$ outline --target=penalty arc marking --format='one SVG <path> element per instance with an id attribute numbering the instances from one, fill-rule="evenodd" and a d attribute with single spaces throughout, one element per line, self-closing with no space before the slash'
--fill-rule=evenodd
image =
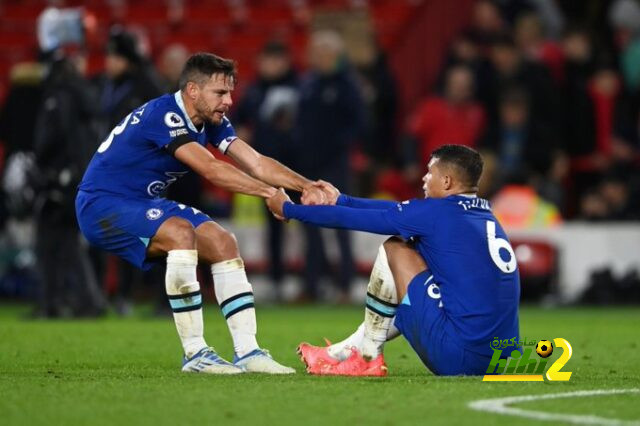
<path id="1" fill-rule="evenodd" d="M 617 394 L 640 393 L 640 388 L 633 388 L 629 389 L 589 390 L 549 394 L 516 396 L 510 397 L 488 399 L 473 401 L 468 404 L 469 407 L 475 410 L 522 417 L 538 420 L 555 421 L 560 421 L 573 424 L 599 425 L 606 426 L 640 426 L 640 421 L 634 421 L 605 418 L 592 415 L 583 415 L 554 413 L 531 410 L 527 410 L 508 406 L 508 405 L 517 403 L 553 399 L 613 395 Z"/>

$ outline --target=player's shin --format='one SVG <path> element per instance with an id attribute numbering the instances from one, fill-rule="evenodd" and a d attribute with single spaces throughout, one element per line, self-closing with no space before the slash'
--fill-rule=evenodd
<path id="1" fill-rule="evenodd" d="M 374 264 L 367 289 L 363 339 L 360 348 L 362 355 L 367 359 L 374 359 L 382 353 L 382 348 L 388 337 L 390 327 L 391 328 L 398 304 L 395 283 L 388 262 L 385 250 L 383 246 L 381 246 Z"/>
<path id="2" fill-rule="evenodd" d="M 202 297 L 200 291 L 200 286 L 197 280 L 196 273 L 198 258 L 196 250 L 172 250 L 168 252 L 165 282 L 166 290 L 173 313 L 175 324 L 187 358 L 189 358 L 203 348 L 207 346 L 203 336 Z"/>
<path id="3" fill-rule="evenodd" d="M 257 328 L 252 287 L 247 278 L 241 257 L 212 264 L 211 268 L 213 276 L 216 297 L 229 328 L 233 341 L 236 356 L 241 357 L 258 348 L 256 337 Z"/>

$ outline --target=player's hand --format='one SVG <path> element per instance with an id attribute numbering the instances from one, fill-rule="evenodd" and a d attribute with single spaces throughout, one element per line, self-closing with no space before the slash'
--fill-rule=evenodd
<path id="1" fill-rule="evenodd" d="M 300 202 L 304 205 L 322 205 L 327 204 L 327 199 L 325 194 L 323 190 L 317 186 L 316 187 L 315 182 L 310 184 L 303 188 Z"/>
<path id="2" fill-rule="evenodd" d="M 286 220 L 284 216 L 283 210 L 285 202 L 291 202 L 291 200 L 282 187 L 271 197 L 264 200 L 268 208 L 274 216 L 277 219 L 282 221 Z"/>
<path id="3" fill-rule="evenodd" d="M 319 180 L 315 182 L 312 185 L 322 190 L 325 196 L 327 205 L 336 205 L 337 201 L 340 194 L 340 191 L 330 183 L 323 180 Z"/>

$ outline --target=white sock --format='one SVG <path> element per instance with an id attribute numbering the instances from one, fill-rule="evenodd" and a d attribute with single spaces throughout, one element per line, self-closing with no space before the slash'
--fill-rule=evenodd
<path id="1" fill-rule="evenodd" d="M 216 297 L 229 328 L 233 341 L 235 353 L 239 358 L 258 348 L 256 337 L 257 328 L 252 287 L 247 278 L 242 258 L 233 259 L 216 263 L 211 266 Z"/>
<path id="2" fill-rule="evenodd" d="M 203 337 L 202 297 L 200 291 L 200 286 L 196 277 L 196 270 L 198 259 L 197 250 L 172 250 L 168 252 L 165 282 L 166 291 L 173 313 L 175 323 L 185 354 L 189 358 L 207 345 Z"/>
<path id="3" fill-rule="evenodd" d="M 374 264 L 367 289 L 367 293 L 364 326 L 364 334 L 359 348 L 362 354 L 365 359 L 374 359 L 382 353 L 383 346 L 387 339 L 389 331 L 393 322 L 398 303 L 395 283 L 388 262 L 384 247 L 380 246 L 378 254 Z"/>
<path id="4" fill-rule="evenodd" d="M 364 322 L 358 326 L 355 332 L 342 341 L 331 345 L 327 349 L 330 356 L 339 360 L 346 360 L 351 354 L 351 347 L 359 348 L 362 344 L 364 336 Z M 400 335 L 400 331 L 395 326 L 392 321 L 387 333 L 387 342 L 394 339 Z"/>
<path id="5" fill-rule="evenodd" d="M 355 332 L 342 341 L 331 345 L 326 349 L 331 357 L 341 360 L 344 360 L 348 358 L 351 353 L 351 348 L 354 347 L 358 348 L 361 344 L 364 336 L 364 323 L 361 323 L 359 327 L 355 331 Z"/>

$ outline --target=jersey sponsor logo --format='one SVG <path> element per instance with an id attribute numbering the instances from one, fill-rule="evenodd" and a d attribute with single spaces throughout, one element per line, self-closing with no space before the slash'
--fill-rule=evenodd
<path id="1" fill-rule="evenodd" d="M 157 180 L 150 183 L 147 188 L 147 193 L 153 197 L 158 196 L 172 183 L 176 181 L 179 178 L 189 172 L 185 171 L 183 172 L 165 172 L 165 175 L 169 178 L 165 181 L 161 181 Z"/>
<path id="2" fill-rule="evenodd" d="M 163 210 L 156 208 L 152 208 L 147 210 L 146 215 L 147 219 L 152 220 L 156 220 L 160 218 L 163 214 Z"/>
<path id="3" fill-rule="evenodd" d="M 171 130 L 169 132 L 170 137 L 173 138 L 183 135 L 187 135 L 188 133 L 187 129 L 183 128 L 179 129 L 173 130 Z"/>
<path id="4" fill-rule="evenodd" d="M 167 112 L 164 117 L 164 121 L 167 126 L 173 128 L 178 127 L 182 127 L 185 125 L 184 121 L 181 116 L 174 112 Z"/>

